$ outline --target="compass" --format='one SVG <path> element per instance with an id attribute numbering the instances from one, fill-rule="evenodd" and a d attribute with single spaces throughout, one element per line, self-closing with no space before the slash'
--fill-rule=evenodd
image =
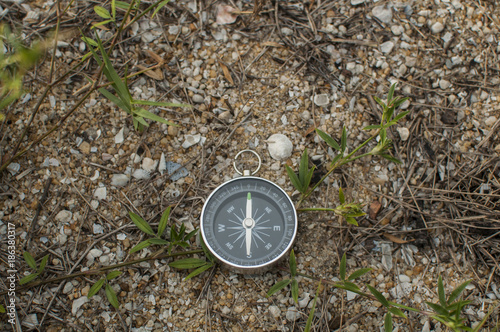
<path id="1" fill-rule="evenodd" d="M 247 170 L 241 172 L 234 166 L 237 172 L 242 176 L 223 183 L 212 192 L 206 201 L 202 209 L 200 225 L 202 237 L 207 247 L 214 256 L 225 265 L 238 272 L 245 273 L 257 273 L 265 270 L 285 256 L 293 244 L 296 235 L 298 223 L 295 207 L 286 192 L 273 182 L 262 178 L 253 176 L 260 169 L 261 161 L 259 156 L 254 150 L 244 150 L 235 155 L 235 160 L 243 153 L 253 153 L 259 159 L 259 165 L 253 173 Z"/>

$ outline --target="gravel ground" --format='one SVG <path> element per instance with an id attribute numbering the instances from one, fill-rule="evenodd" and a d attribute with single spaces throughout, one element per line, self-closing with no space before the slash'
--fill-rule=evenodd
<path id="1" fill-rule="evenodd" d="M 381 211 L 358 219 L 359 227 L 347 226 L 331 214 L 315 212 L 299 213 L 299 231 L 294 247 L 300 272 L 324 280 L 317 305 L 313 331 L 377 331 L 382 328 L 385 311 L 379 303 L 332 288 L 328 283 L 338 280 L 340 256 L 346 252 L 348 271 L 363 267 L 373 268 L 359 283 L 373 285 L 392 301 L 429 311 L 425 301 L 438 302 L 437 279 L 442 275 L 447 293 L 466 280 L 472 280 L 463 295 L 472 303 L 463 310 L 469 326 L 475 326 L 500 300 L 500 208 L 500 147 L 499 8 L 495 1 L 419 0 L 404 2 L 360 0 L 263 3 L 258 15 L 251 14 L 258 1 L 227 3 L 244 12 L 223 17 L 223 2 L 173 0 L 152 19 L 148 14 L 127 30 L 110 57 L 120 74 L 136 72 L 160 63 L 154 70 L 131 78 L 128 83 L 134 99 L 188 103 L 192 108 L 149 108 L 179 127 L 153 123 L 141 134 L 133 129 L 131 118 L 99 93 L 93 93 L 57 131 L 33 147 L 2 174 L 0 190 L 0 238 L 2 242 L 2 291 L 8 289 L 7 240 L 9 222 L 15 225 L 17 278 L 32 272 L 21 256 L 27 250 L 38 260 L 50 254 L 43 281 L 152 255 L 158 247 L 151 247 L 130 255 L 130 249 L 145 238 L 129 218 L 130 210 L 156 226 L 165 208 L 173 206 L 171 222 L 191 230 L 198 227 L 202 204 L 214 188 L 237 175 L 232 166 L 233 157 L 242 149 L 253 149 L 261 155 L 263 168 L 257 175 L 279 184 L 296 202 L 299 196 L 286 176 L 285 164 L 296 169 L 306 147 L 321 176 L 335 155 L 313 132 L 316 127 L 339 139 L 345 125 L 351 151 L 371 135 L 361 128 L 380 122 L 380 112 L 371 96 L 385 97 L 391 83 L 398 82 L 397 94 L 411 98 L 401 108 L 412 112 L 390 133 L 394 143 L 393 155 L 403 161 L 402 166 L 376 158 L 361 159 L 332 174 L 307 203 L 307 207 L 336 207 L 340 185 L 350 201 L 362 203 L 367 212 L 380 201 Z M 278 267 L 260 275 L 240 275 L 218 267 L 184 282 L 187 273 L 170 267 L 166 258 L 123 267 L 121 276 L 111 282 L 121 306 L 117 311 L 110 305 L 103 290 L 89 300 L 86 295 L 99 276 L 87 275 L 16 291 L 17 323 L 14 327 L 2 318 L 0 330 L 87 331 L 303 331 L 317 287 L 317 281 L 299 276 L 299 304 L 295 304 L 288 288 L 267 299 L 268 288 L 289 275 Z M 6 118 L 1 127 L 1 153 L 4 163 L 11 154 L 47 84 L 58 78 L 88 50 L 80 38 L 78 27 L 88 36 L 93 32 L 88 23 L 103 20 L 92 11 L 96 1 L 78 1 L 63 15 L 56 53 L 49 51 L 41 63 L 25 77 L 26 95 L 5 111 Z M 49 131 L 90 88 L 84 74 L 91 77 L 98 66 L 90 61 L 48 92 L 21 147 Z M 46 36 L 54 29 L 58 13 L 54 1 L 0 1 L 2 20 L 21 29 L 27 41 Z M 394 331 L 446 331 L 444 325 L 419 314 L 408 313 L 409 320 L 394 318 Z M 284 134 L 293 144 L 292 152 L 278 161 L 270 156 L 268 138 L 273 134 Z M 497 308 L 482 330 L 493 331 L 499 316 Z M 104 40 L 115 30 L 96 29 Z M 192 241 L 192 249 L 199 248 L 199 241 Z M 55 71 L 49 75 L 52 57 Z"/>

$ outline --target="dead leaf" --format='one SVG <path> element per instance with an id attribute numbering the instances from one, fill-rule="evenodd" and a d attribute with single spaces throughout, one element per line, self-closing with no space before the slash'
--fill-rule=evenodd
<path id="1" fill-rule="evenodd" d="M 234 86 L 234 82 L 232 78 L 231 74 L 228 68 L 223 62 L 219 61 L 219 63 L 223 71 L 224 76 L 229 83 Z"/>
<path id="2" fill-rule="evenodd" d="M 276 42 L 269 41 L 261 43 L 261 46 L 264 47 L 266 46 L 271 47 L 283 47 L 285 46 L 281 44 Z"/>
<path id="3" fill-rule="evenodd" d="M 375 220 L 381 210 L 382 206 L 382 204 L 377 200 L 373 200 L 369 207 L 369 218 Z"/>
<path id="4" fill-rule="evenodd" d="M 148 49 L 146 51 L 150 57 L 156 61 L 157 63 L 162 64 L 165 62 L 164 58 L 152 51 Z"/>
<path id="5" fill-rule="evenodd" d="M 399 244 L 403 244 L 414 241 L 412 240 L 404 240 L 391 234 L 387 233 L 383 233 L 381 234 L 389 240 L 395 243 Z"/>
<path id="6" fill-rule="evenodd" d="M 142 71 L 144 71 L 144 74 L 151 78 L 155 80 L 163 80 L 164 78 L 163 72 L 158 68 L 154 69 L 155 70 L 146 67 L 139 64 L 137 64 L 136 67 L 137 67 Z"/>
<path id="7" fill-rule="evenodd" d="M 218 24 L 231 24 L 235 22 L 238 15 L 234 13 L 239 11 L 238 10 L 238 9 L 228 5 L 223 5 L 219 4 L 217 7 L 216 22 Z"/>

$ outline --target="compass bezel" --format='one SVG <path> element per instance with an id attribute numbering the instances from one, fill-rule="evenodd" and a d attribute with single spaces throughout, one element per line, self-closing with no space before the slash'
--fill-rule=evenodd
<path id="1" fill-rule="evenodd" d="M 268 269 L 283 258 L 290 250 L 295 240 L 298 227 L 298 222 L 297 215 L 294 204 L 286 192 L 279 186 L 273 182 L 260 177 L 248 176 L 241 176 L 228 181 L 222 184 L 212 191 L 203 206 L 200 218 L 200 227 L 202 238 L 208 249 L 219 261 L 232 270 L 241 273 L 260 273 Z M 286 242 L 281 245 L 282 248 L 277 248 L 270 257 L 263 255 L 258 259 L 264 262 L 258 264 L 251 262 L 247 264 L 241 263 L 237 263 L 221 256 L 218 251 L 227 252 L 227 249 L 214 248 L 214 246 L 220 247 L 222 244 L 216 239 L 215 235 L 206 233 L 205 227 L 215 229 L 214 220 L 207 220 L 207 211 L 215 198 L 219 194 L 224 190 L 228 190 L 228 196 L 223 198 L 223 202 L 219 202 L 216 206 L 221 206 L 227 202 L 234 201 L 234 196 L 246 190 L 242 187 L 242 190 L 234 193 L 229 193 L 229 188 L 242 181 L 247 185 L 248 180 L 255 181 L 256 187 L 260 181 L 281 194 L 280 201 L 285 197 L 286 205 L 291 209 L 285 213 L 281 210 L 278 212 L 284 223 L 288 226 L 294 228 L 291 236 L 285 235 L 285 228 L 281 235 L 281 239 Z M 253 191 L 270 199 L 274 205 L 280 205 L 269 195 L 265 195 L 261 192 Z M 291 216 L 292 221 L 284 221 Z M 239 258 L 240 261 L 245 259 Z M 289 241 L 285 239 L 289 237 Z M 250 259 L 255 261 L 256 259 Z"/>

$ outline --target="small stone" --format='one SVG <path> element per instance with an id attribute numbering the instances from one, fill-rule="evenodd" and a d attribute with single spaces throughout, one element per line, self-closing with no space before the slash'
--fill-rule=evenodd
<path id="1" fill-rule="evenodd" d="M 314 96 L 314 103 L 318 106 L 325 106 L 329 104 L 330 103 L 329 96 L 326 94 L 319 94 Z"/>
<path id="2" fill-rule="evenodd" d="M 34 314 L 30 314 L 26 316 L 22 322 L 22 326 L 23 325 L 29 328 L 36 328 L 39 323 L 37 317 L 36 313 Z"/>
<path id="3" fill-rule="evenodd" d="M 200 142 L 202 138 L 200 134 L 196 134 L 194 135 L 185 135 L 185 140 L 182 145 L 182 147 L 186 149 Z"/>
<path id="4" fill-rule="evenodd" d="M 372 15 L 378 19 L 382 22 L 387 24 L 391 23 L 392 19 L 392 10 L 389 8 L 384 7 L 386 6 L 377 6 L 372 9 Z"/>
<path id="5" fill-rule="evenodd" d="M 218 117 L 219 119 L 227 122 L 228 121 L 232 119 L 232 115 L 230 111 L 225 111 L 221 113 Z"/>
<path id="6" fill-rule="evenodd" d="M 91 148 L 89 143 L 87 142 L 82 142 L 79 147 L 80 151 L 84 154 L 89 154 L 90 152 L 90 148 Z"/>
<path id="7" fill-rule="evenodd" d="M 399 25 L 394 25 L 391 27 L 391 31 L 394 35 L 398 36 L 402 34 L 405 30 L 403 26 Z"/>
<path id="8" fill-rule="evenodd" d="M 162 176 L 164 172 L 167 169 L 165 157 L 164 153 L 162 152 L 159 163 L 158 170 L 159 171 Z"/>
<path id="9" fill-rule="evenodd" d="M 64 293 L 62 294 L 67 294 L 71 292 L 74 288 L 73 284 L 70 282 L 66 282 L 66 283 L 62 291 Z"/>
<path id="10" fill-rule="evenodd" d="M 450 88 L 451 84 L 450 82 L 444 79 L 441 79 L 439 82 L 439 87 L 444 90 Z"/>
<path id="11" fill-rule="evenodd" d="M 193 95 L 192 99 L 194 103 L 198 103 L 199 104 L 204 103 L 204 97 L 198 94 L 194 94 L 196 95 Z"/>
<path id="12" fill-rule="evenodd" d="M 430 28 L 432 33 L 435 34 L 441 33 L 444 29 L 444 25 L 440 22 L 436 22 Z"/>
<path id="13" fill-rule="evenodd" d="M 10 173 L 13 176 L 19 172 L 20 168 L 20 164 L 18 163 L 10 163 L 7 167 L 7 169 Z"/>
<path id="14" fill-rule="evenodd" d="M 124 128 L 122 128 L 115 136 L 114 138 L 115 144 L 121 144 L 124 140 Z"/>
<path id="15" fill-rule="evenodd" d="M 281 30 L 282 34 L 286 36 L 290 36 L 294 34 L 292 33 L 294 33 L 292 29 L 285 27 L 284 26 Z"/>
<path id="16" fill-rule="evenodd" d="M 282 160 L 290 157 L 293 149 L 293 145 L 289 138 L 282 134 L 273 134 L 268 139 L 268 149 L 270 154 L 273 159 L 278 160 Z"/>
<path id="17" fill-rule="evenodd" d="M 89 299 L 88 300 L 87 296 L 83 296 L 73 301 L 72 306 L 72 314 L 75 315 L 76 315 L 78 311 L 83 304 L 87 303 Z"/>
<path id="18" fill-rule="evenodd" d="M 68 223 L 71 222 L 72 218 L 72 212 L 67 210 L 63 210 L 59 211 L 55 218 L 56 221 L 64 223 Z"/>
<path id="19" fill-rule="evenodd" d="M 281 311 L 278 306 L 273 305 L 269 307 L 269 311 L 273 317 L 277 319 L 278 318 L 280 317 L 281 313 Z"/>
<path id="20" fill-rule="evenodd" d="M 113 174 L 112 176 L 111 183 L 112 185 L 117 187 L 121 187 L 125 186 L 128 182 L 129 181 L 129 177 L 127 175 L 123 174 Z"/>
<path id="21" fill-rule="evenodd" d="M 309 293 L 305 293 L 303 298 L 301 299 L 299 299 L 298 304 L 300 308 L 306 308 L 310 300 L 310 295 Z"/>
<path id="22" fill-rule="evenodd" d="M 351 301 L 355 299 L 356 298 L 358 294 L 355 293 L 350 291 L 346 291 L 347 301 Z"/>
<path id="23" fill-rule="evenodd" d="M 408 275 L 401 274 L 400 276 L 399 274 L 399 278 L 398 276 L 400 282 L 405 283 L 407 283 L 411 281 L 410 277 L 406 276 Z"/>
<path id="24" fill-rule="evenodd" d="M 294 321 L 300 318 L 300 312 L 296 309 L 298 308 L 293 307 L 289 307 L 286 313 L 286 319 L 290 321 Z"/>
<path id="25" fill-rule="evenodd" d="M 364 3 L 366 1 L 364 0 L 351 0 L 351 4 L 352 6 L 356 6 Z"/>
<path id="26" fill-rule="evenodd" d="M 96 189 L 94 193 L 94 197 L 100 200 L 106 199 L 106 195 L 107 195 L 106 191 L 106 187 L 100 187 Z"/>
<path id="27" fill-rule="evenodd" d="M 497 119 L 495 116 L 491 116 L 489 117 L 485 120 L 485 124 L 487 127 L 491 127 L 496 123 Z"/>
<path id="28" fill-rule="evenodd" d="M 397 130 L 399 134 L 402 141 L 404 141 L 408 140 L 410 134 L 408 128 L 404 127 L 398 127 Z"/>
<path id="29" fill-rule="evenodd" d="M 150 173 L 147 171 L 143 169 L 136 169 L 133 173 L 132 175 L 135 179 L 140 180 L 145 180 L 150 178 Z"/>
<path id="30" fill-rule="evenodd" d="M 143 169 L 149 172 L 154 172 L 158 163 L 158 161 L 156 161 L 148 157 L 145 157 L 142 162 L 142 169 Z"/>
<path id="31" fill-rule="evenodd" d="M 380 49 L 382 53 L 387 54 L 391 52 L 394 47 L 394 43 L 392 41 L 389 41 L 385 42 L 380 45 Z"/>

